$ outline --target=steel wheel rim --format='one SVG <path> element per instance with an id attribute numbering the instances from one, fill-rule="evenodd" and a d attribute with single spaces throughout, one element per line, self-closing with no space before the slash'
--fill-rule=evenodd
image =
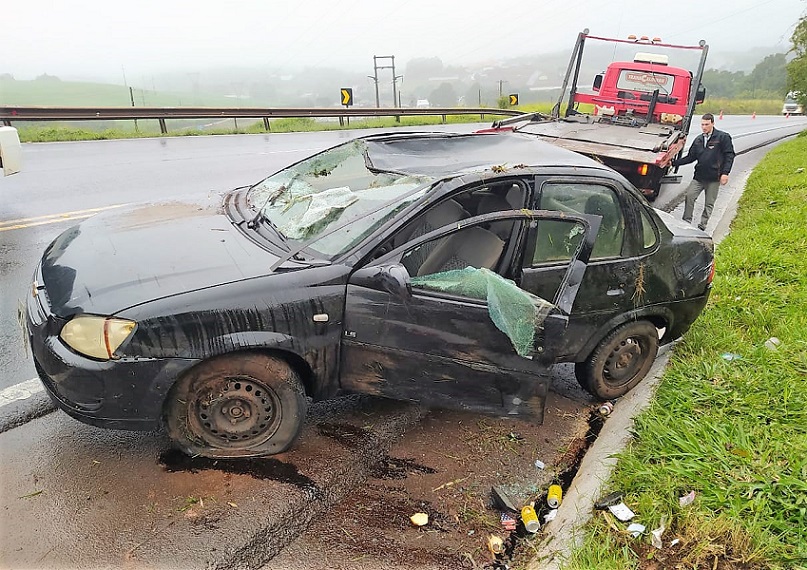
<path id="1" fill-rule="evenodd" d="M 610 350 L 604 362 L 603 375 L 607 383 L 614 386 L 620 386 L 629 383 L 641 371 L 647 358 L 648 348 L 640 337 L 631 336 L 620 340 Z"/>
<path id="2" fill-rule="evenodd" d="M 272 437 L 280 426 L 282 414 L 280 399 L 274 390 L 253 378 L 245 376 L 227 377 L 221 382 L 206 386 L 199 390 L 189 406 L 188 420 L 193 431 L 207 441 L 227 448 L 251 447 Z"/>

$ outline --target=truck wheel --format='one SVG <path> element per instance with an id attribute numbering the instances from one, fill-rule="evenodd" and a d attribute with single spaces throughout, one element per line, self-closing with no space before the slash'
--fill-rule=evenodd
<path id="1" fill-rule="evenodd" d="M 298 436 L 306 415 L 307 401 L 302 383 L 298 375 L 286 362 L 274 357 L 251 353 L 216 358 L 195 367 L 182 377 L 170 391 L 164 407 L 164 420 L 169 435 L 185 453 L 214 458 L 253 457 L 279 453 L 288 449 Z"/>
<path id="2" fill-rule="evenodd" d="M 657 328 L 648 321 L 635 321 L 619 326 L 602 339 L 587 360 L 575 364 L 575 375 L 581 386 L 592 395 L 602 399 L 613 399 L 624 395 L 644 378 L 650 369 L 657 354 L 659 341 Z"/>

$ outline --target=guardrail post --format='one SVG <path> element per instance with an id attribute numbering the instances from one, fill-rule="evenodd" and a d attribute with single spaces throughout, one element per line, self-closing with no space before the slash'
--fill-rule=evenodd
<path id="1" fill-rule="evenodd" d="M 339 116 L 339 123 L 340 127 L 344 126 L 344 118 L 343 116 Z"/>
<path id="2" fill-rule="evenodd" d="M 4 125 L 7 126 L 11 126 L 11 121 L 7 119 L 4 119 L 3 122 Z"/>
<path id="3" fill-rule="evenodd" d="M 161 134 L 166 134 L 168 133 L 166 125 L 165 120 L 164 118 L 159 118 L 158 120 L 159 122 Z"/>
<path id="4" fill-rule="evenodd" d="M 237 118 L 235 117 L 233 118 L 234 122 L 234 129 L 237 133 L 238 129 Z"/>
<path id="5" fill-rule="evenodd" d="M 270 123 L 268 117 L 263 117 L 263 122 L 265 131 L 270 131 Z"/>
<path id="6" fill-rule="evenodd" d="M 447 121 L 447 117 L 444 113 L 444 115 L 441 115 L 442 119 L 442 124 L 445 124 Z"/>

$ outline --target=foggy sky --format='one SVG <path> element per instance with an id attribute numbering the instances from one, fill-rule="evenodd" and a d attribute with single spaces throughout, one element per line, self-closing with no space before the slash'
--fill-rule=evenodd
<path id="1" fill-rule="evenodd" d="M 189 71 L 214 66 L 262 66 L 267 68 L 293 70 L 312 66 L 372 71 L 372 55 L 394 55 L 400 67 L 414 57 L 440 57 L 445 65 L 482 62 L 501 58 L 571 50 L 577 33 L 587 26 L 594 35 L 624 38 L 629 34 L 659 36 L 664 42 L 694 44 L 705 38 L 713 52 L 768 47 L 781 52 L 789 50 L 792 30 L 807 10 L 807 0 L 534 0 L 530 1 L 350 0 L 139 0 L 124 3 L 119 0 L 25 0 L 5 3 L 0 20 L 0 73 L 11 73 L 18 79 L 31 79 L 43 73 L 65 77 L 121 78 L 124 72 L 132 75 L 175 70 Z"/>

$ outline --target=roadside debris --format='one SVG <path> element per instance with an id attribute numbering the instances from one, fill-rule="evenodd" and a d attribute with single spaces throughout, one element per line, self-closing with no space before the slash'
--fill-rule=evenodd
<path id="1" fill-rule="evenodd" d="M 554 509 L 559 507 L 562 501 L 562 488 L 558 485 L 550 485 L 547 496 L 547 504 L 549 507 Z"/>
<path id="2" fill-rule="evenodd" d="M 534 464 L 536 468 L 541 470 L 545 469 L 545 463 L 538 459 L 536 459 L 534 463 Z"/>
<path id="3" fill-rule="evenodd" d="M 614 406 L 613 402 L 607 401 L 603 403 L 598 407 L 598 412 L 601 416 L 606 417 L 610 415 L 613 410 Z"/>
<path id="4" fill-rule="evenodd" d="M 521 518 L 525 528 L 530 533 L 537 533 L 540 529 L 540 523 L 533 505 L 528 504 L 521 509 Z"/>
<path id="5" fill-rule="evenodd" d="M 500 509 L 511 513 L 518 514 L 519 512 L 514 503 L 501 487 L 495 485 L 492 489 L 492 495 L 494 503 Z"/>
<path id="6" fill-rule="evenodd" d="M 488 548 L 493 555 L 498 555 L 504 553 L 504 542 L 499 536 L 491 534 L 488 538 L 487 543 Z"/>
<path id="7" fill-rule="evenodd" d="M 627 528 L 627 532 L 631 534 L 634 538 L 638 538 L 642 534 L 643 534 L 646 528 L 644 525 L 637 523 L 631 523 Z"/>
<path id="8" fill-rule="evenodd" d="M 651 543 L 655 548 L 660 549 L 663 547 L 662 535 L 666 529 L 666 525 L 667 519 L 666 515 L 662 515 L 659 527 L 651 531 Z"/>
<path id="9" fill-rule="evenodd" d="M 695 491 L 691 490 L 689 493 L 683 496 L 679 497 L 679 506 L 684 507 L 689 505 L 693 503 L 696 495 Z"/>
<path id="10" fill-rule="evenodd" d="M 555 519 L 557 515 L 558 510 L 556 509 L 552 509 L 544 515 L 544 522 L 545 524 Z"/>
<path id="11" fill-rule="evenodd" d="M 620 501 L 619 503 L 611 505 L 607 507 L 609 511 L 621 521 L 626 522 L 632 519 L 635 515 L 632 510 L 624 504 L 625 503 Z"/>
<path id="12" fill-rule="evenodd" d="M 767 349 L 772 351 L 776 351 L 781 344 L 781 342 L 778 338 L 774 337 L 770 337 L 767 341 L 765 341 L 764 345 Z"/>
<path id="13" fill-rule="evenodd" d="M 623 492 L 614 492 L 609 494 L 602 497 L 594 503 L 594 507 L 599 510 L 603 510 L 607 508 L 612 505 L 615 505 L 620 502 L 623 498 Z"/>
<path id="14" fill-rule="evenodd" d="M 517 521 L 511 516 L 505 512 L 501 512 L 500 517 L 501 526 L 505 530 L 509 532 L 515 531 L 517 525 Z"/>
<path id="15" fill-rule="evenodd" d="M 738 354 L 734 353 L 723 353 L 720 357 L 727 361 L 741 360 L 742 356 Z"/>
<path id="16" fill-rule="evenodd" d="M 420 512 L 413 514 L 410 518 L 410 520 L 415 527 L 421 527 L 427 525 L 429 521 L 429 517 L 427 513 Z"/>

